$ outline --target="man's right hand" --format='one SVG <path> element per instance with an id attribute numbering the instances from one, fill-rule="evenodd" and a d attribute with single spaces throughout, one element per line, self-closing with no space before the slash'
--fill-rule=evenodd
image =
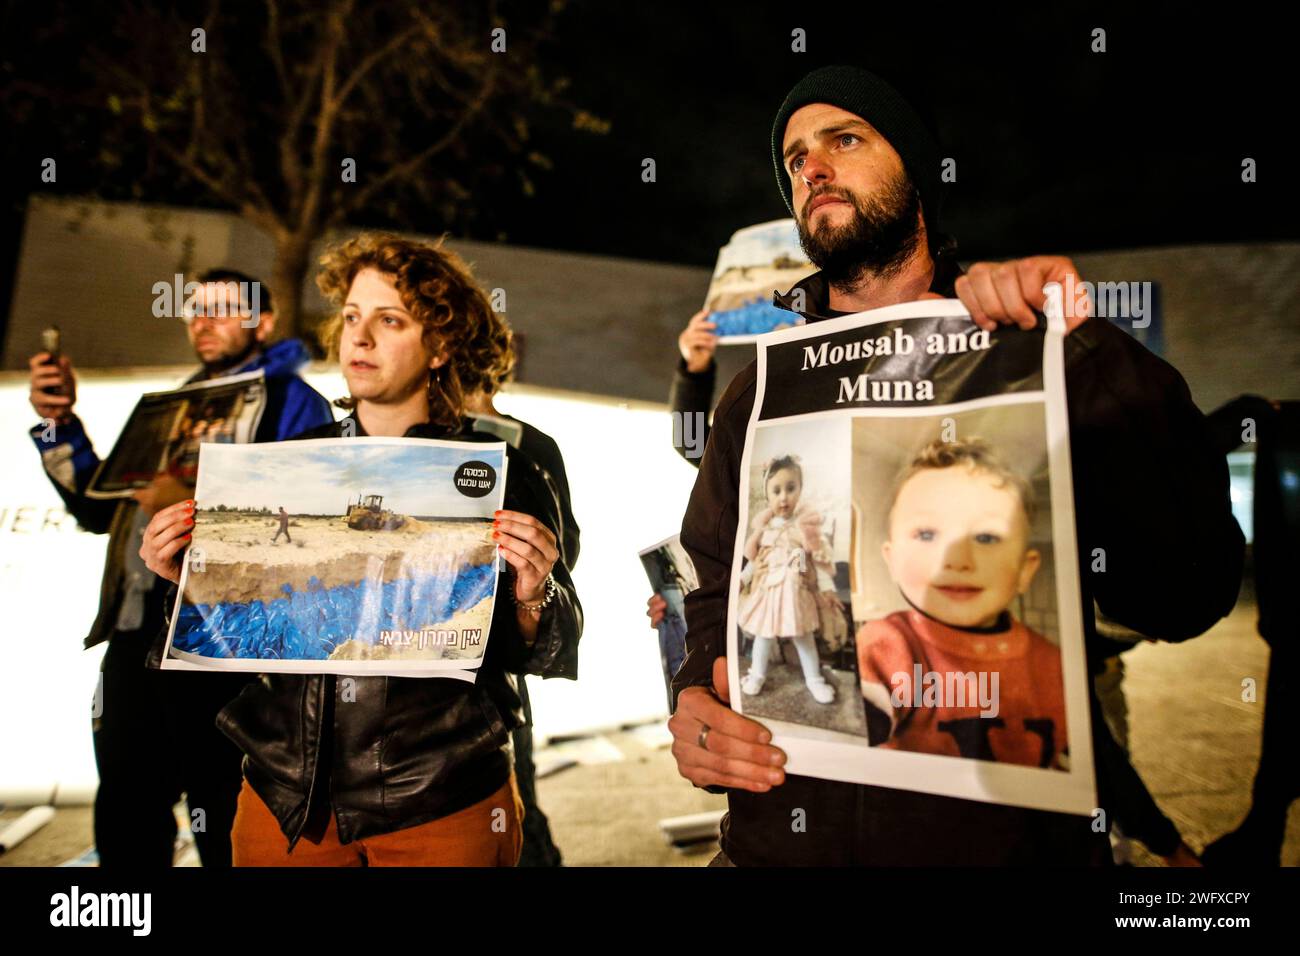
<path id="1" fill-rule="evenodd" d="M 666 614 L 667 606 L 666 600 L 659 594 L 655 592 L 647 602 L 647 615 L 650 620 L 650 627 L 657 629 Z"/>
<path id="2" fill-rule="evenodd" d="M 66 355 L 60 355 L 57 363 L 50 363 L 50 353 L 43 352 L 31 357 L 29 361 L 30 379 L 30 401 L 37 414 L 43 419 L 49 419 L 61 425 L 72 421 L 72 409 L 76 395 L 76 385 L 71 363 Z M 50 387 L 59 388 L 59 394 L 49 394 L 43 390 Z"/>
<path id="3" fill-rule="evenodd" d="M 736 713 L 727 706 L 729 699 L 727 660 L 722 656 L 715 660 L 713 670 L 713 690 L 703 687 L 690 687 L 680 693 L 676 711 L 667 724 L 674 738 L 672 749 L 680 774 L 697 786 L 719 786 L 764 793 L 785 780 L 786 755 L 778 748 L 769 745 L 771 734 L 762 724 Z M 709 728 L 704 747 L 700 747 L 700 736 L 705 725 Z"/>
<path id="4" fill-rule="evenodd" d="M 687 326 L 679 336 L 679 350 L 686 364 L 687 372 L 698 373 L 708 369 L 717 347 L 718 337 L 715 332 L 716 324 L 708 320 L 709 313 L 708 309 L 702 309 L 690 319 Z"/>

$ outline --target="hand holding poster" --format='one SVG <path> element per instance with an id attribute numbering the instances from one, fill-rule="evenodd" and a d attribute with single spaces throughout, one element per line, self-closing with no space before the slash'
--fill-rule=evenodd
<path id="1" fill-rule="evenodd" d="M 802 321 L 797 315 L 773 305 L 773 292 L 786 290 L 815 271 L 801 248 L 798 233 L 793 219 L 782 219 L 737 230 L 720 252 L 706 297 L 705 307 L 716 326 L 719 344 L 747 344 L 755 341 L 758 335 L 785 328 Z"/>
<path id="2" fill-rule="evenodd" d="M 672 679 L 684 660 L 686 628 L 684 602 L 685 596 L 698 586 L 698 578 L 693 564 L 676 534 L 638 553 L 654 593 L 662 597 L 666 605 L 663 618 L 657 627 L 661 653 L 661 661 L 666 684 L 671 685 Z M 670 689 L 669 706 L 671 711 L 672 699 Z"/>
<path id="3" fill-rule="evenodd" d="M 472 680 L 486 649 L 498 579 L 492 519 L 505 498 L 505 444 L 358 437 L 247 445 L 202 445 L 192 543 L 184 565 L 163 668 L 278 672 L 457 677 Z"/>
<path id="4" fill-rule="evenodd" d="M 1063 372 L 1063 321 L 1053 318 L 1046 329 L 981 331 L 956 300 L 909 303 L 775 333 L 759 340 L 757 392 L 742 463 L 739 527 L 731 581 L 728 639 L 732 707 L 765 723 L 788 756 L 790 773 L 1067 812 L 1090 813 L 1095 804 Z"/>
<path id="5" fill-rule="evenodd" d="M 89 498 L 125 498 L 159 478 L 170 479 L 185 487 L 193 487 L 200 443 L 245 443 L 253 441 L 266 403 L 265 373 L 260 370 L 187 386 L 171 391 L 147 393 L 142 396 L 128 419 L 111 453 L 99 466 L 87 489 Z"/>

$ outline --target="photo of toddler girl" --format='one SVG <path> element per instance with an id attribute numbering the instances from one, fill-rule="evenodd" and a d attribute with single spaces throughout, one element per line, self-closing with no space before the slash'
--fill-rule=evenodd
<path id="1" fill-rule="evenodd" d="M 779 656 L 778 642 L 785 639 L 794 645 L 809 694 L 819 704 L 831 704 L 835 698 L 834 688 L 823 676 L 815 636 L 821 625 L 821 610 L 834 601 L 834 610 L 842 614 L 833 581 L 834 571 L 830 541 L 823 530 L 824 516 L 803 504 L 804 476 L 798 457 L 786 455 L 769 460 L 763 467 L 763 485 L 767 506 L 753 518 L 743 552 L 747 564 L 742 572 L 738 622 L 741 632 L 754 637 L 750 668 L 740 684 L 744 695 L 759 696 L 767 679 L 768 666 L 774 653 Z"/>

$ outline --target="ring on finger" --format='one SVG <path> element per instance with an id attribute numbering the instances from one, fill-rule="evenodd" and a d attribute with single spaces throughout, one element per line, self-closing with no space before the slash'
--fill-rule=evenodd
<path id="1" fill-rule="evenodd" d="M 697 743 L 700 748 L 707 751 L 707 739 L 711 729 L 709 725 L 703 724 L 701 729 L 697 738 Z"/>

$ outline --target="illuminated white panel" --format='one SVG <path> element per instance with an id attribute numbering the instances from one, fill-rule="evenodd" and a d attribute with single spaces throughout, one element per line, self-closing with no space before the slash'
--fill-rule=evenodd
<path id="1" fill-rule="evenodd" d="M 696 473 L 671 450 L 671 422 L 664 408 L 515 387 L 499 398 L 497 407 L 549 433 L 559 443 L 565 458 L 583 545 L 575 579 L 586 616 L 578 682 L 530 679 L 538 737 L 569 734 L 664 716 L 666 708 L 656 637 L 644 616 L 648 587 L 636 551 L 676 532 Z M 96 781 L 89 714 L 102 648 L 84 652 L 80 645 L 94 618 L 107 537 L 77 532 L 70 518 L 60 526 L 61 501 L 48 482 L 26 429 L 35 423 L 24 374 L 0 374 L 0 451 L 5 465 L 0 493 L 0 674 L 5 675 L 5 692 L 0 695 L 0 800 L 47 799 L 56 782 L 63 792 L 91 794 Z M 99 452 L 106 455 L 141 392 L 176 387 L 191 369 L 168 368 L 108 373 L 80 370 L 77 410 Z M 337 371 L 309 373 L 308 381 L 329 399 L 344 393 Z"/>
<path id="2" fill-rule="evenodd" d="M 92 797 L 97 779 L 92 744 L 90 712 L 104 646 L 84 651 L 81 644 L 95 617 L 107 537 L 77 531 L 71 517 L 58 524 L 63 504 L 42 470 L 39 454 L 27 431 L 38 420 L 29 403 L 26 374 L 6 373 L 0 377 L 0 459 L 4 464 L 0 498 L 0 674 L 4 674 L 4 692 L 0 694 L 0 800 L 16 805 L 48 800 L 57 783 L 61 800 L 77 796 Z M 80 372 L 77 411 L 98 451 L 106 455 L 141 392 L 175 387 L 188 373 L 189 369 L 155 369 L 137 374 Z"/>

